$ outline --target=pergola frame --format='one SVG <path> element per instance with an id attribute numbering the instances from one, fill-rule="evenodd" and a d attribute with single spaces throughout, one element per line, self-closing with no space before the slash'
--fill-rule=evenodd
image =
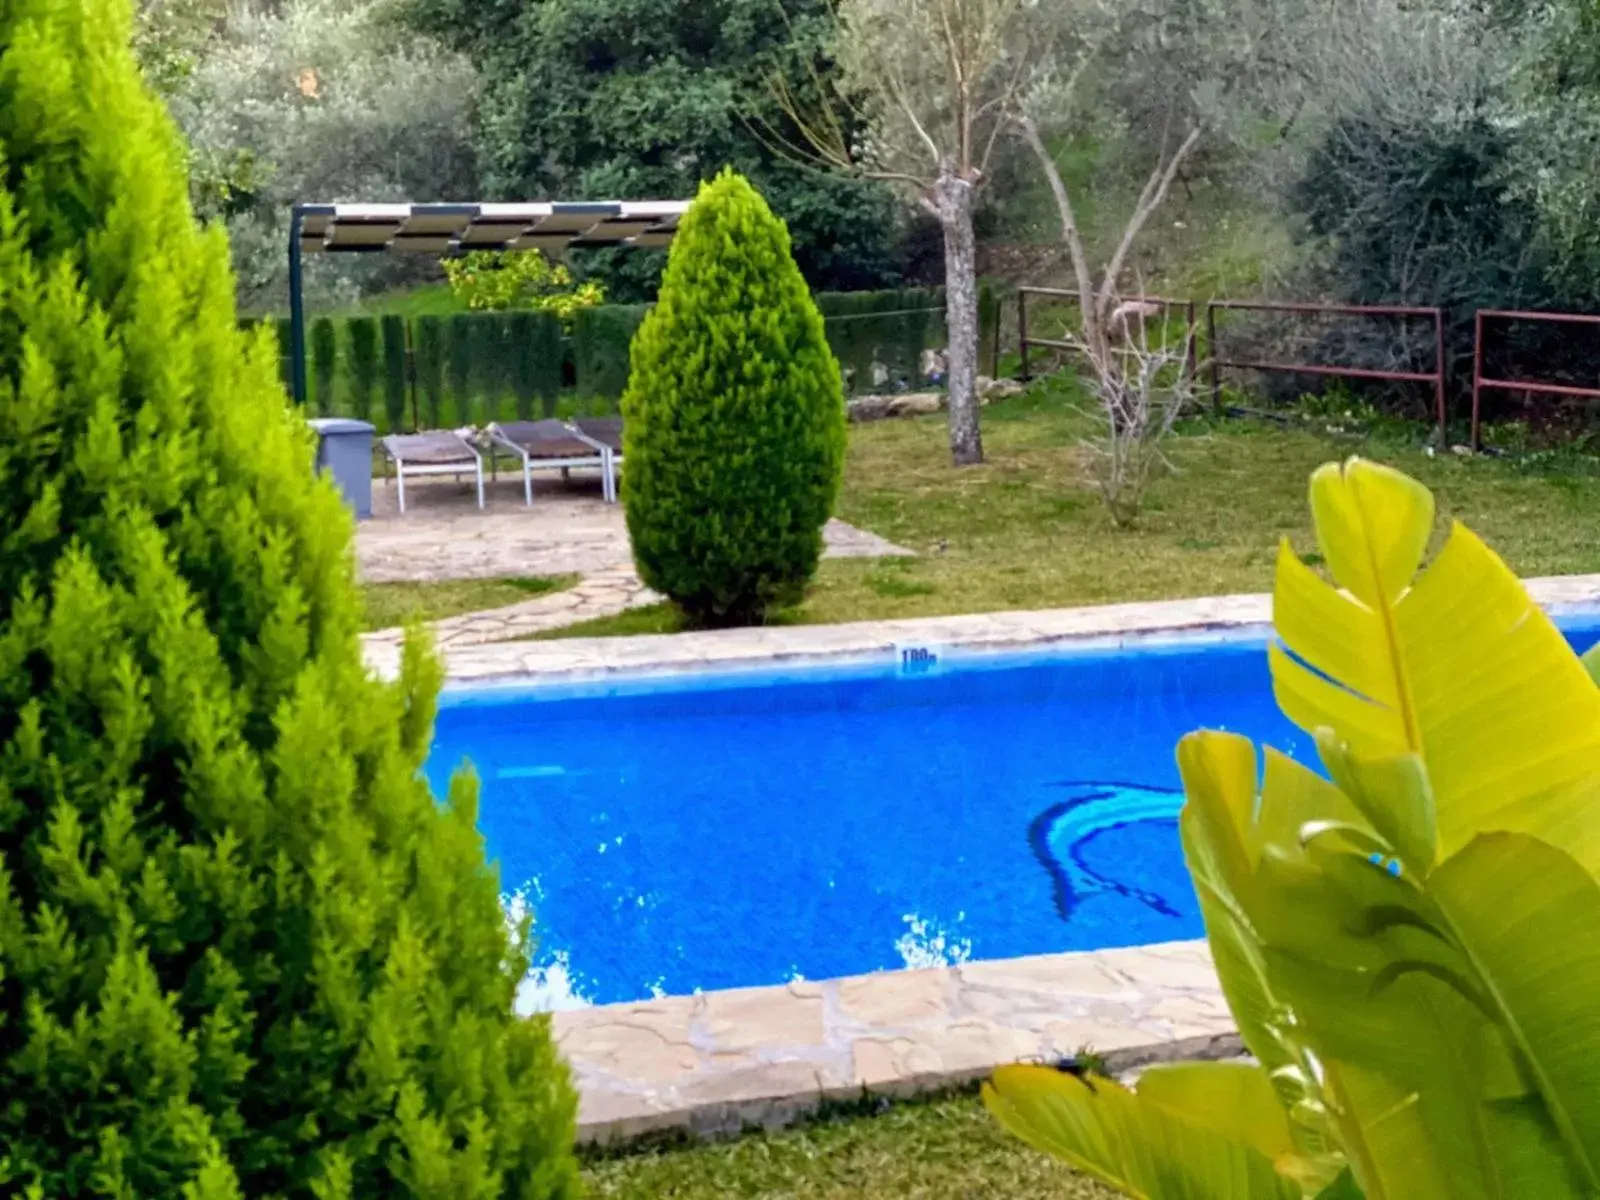
<path id="1" fill-rule="evenodd" d="M 307 253 L 372 253 L 396 251 L 447 257 L 478 251 L 540 250 L 551 254 L 574 248 L 626 245 L 657 248 L 669 244 L 688 205 L 687 201 L 597 202 L 456 203 L 409 204 L 377 203 L 353 204 L 297 203 L 292 207 L 288 252 L 291 328 L 292 387 L 295 401 L 303 406 L 307 399 L 305 315 L 303 289 L 303 256 Z"/>

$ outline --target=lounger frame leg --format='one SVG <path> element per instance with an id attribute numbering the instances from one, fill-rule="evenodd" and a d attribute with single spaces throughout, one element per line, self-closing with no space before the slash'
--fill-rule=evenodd
<path id="1" fill-rule="evenodd" d="M 478 506 L 480 510 L 485 509 L 485 485 L 482 458 L 476 459 L 476 475 L 477 497 Z"/>
<path id="2" fill-rule="evenodd" d="M 404 463 L 397 459 L 395 463 L 398 507 L 399 513 L 403 515 L 405 511 Z"/>
<path id="3" fill-rule="evenodd" d="M 523 455 L 523 466 L 525 503 L 528 507 L 532 507 L 533 501 L 531 487 L 531 456 Z"/>

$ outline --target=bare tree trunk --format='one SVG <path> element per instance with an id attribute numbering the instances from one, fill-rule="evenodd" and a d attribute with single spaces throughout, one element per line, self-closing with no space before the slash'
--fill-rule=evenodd
<path id="1" fill-rule="evenodd" d="M 953 463 L 958 466 L 982 463 L 983 457 L 976 379 L 979 353 L 978 307 L 973 216 L 974 186 L 944 165 L 934 186 L 930 205 L 940 222 L 944 236 L 948 343 L 947 364 L 949 435 Z"/>

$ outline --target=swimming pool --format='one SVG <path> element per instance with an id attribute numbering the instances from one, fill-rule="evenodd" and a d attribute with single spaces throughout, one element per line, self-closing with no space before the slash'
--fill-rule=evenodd
<path id="1" fill-rule="evenodd" d="M 454 766 L 468 759 L 482 778 L 481 825 L 512 909 L 531 907 L 539 946 L 524 1005 L 558 1007 L 864 973 L 872 970 L 1152 943 L 1203 935 L 1177 838 L 1176 740 L 1196 727 L 1227 728 L 1311 762 L 1315 746 L 1279 714 L 1272 700 L 1263 630 L 1074 645 L 1026 654 L 963 654 L 912 646 L 883 661 L 771 671 L 644 677 L 581 685 L 447 692 L 427 773 L 440 795 Z M 1579 650 L 1600 639 L 1600 612 L 1557 618 Z"/>

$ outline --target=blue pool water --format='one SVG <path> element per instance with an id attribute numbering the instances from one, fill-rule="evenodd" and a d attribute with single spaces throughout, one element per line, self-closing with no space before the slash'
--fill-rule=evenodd
<path id="1" fill-rule="evenodd" d="M 581 687 L 451 693 L 441 711 L 428 774 L 440 795 L 456 765 L 469 760 L 482 778 L 481 826 L 511 905 L 532 908 L 539 948 L 526 1000 L 551 1007 L 862 973 L 884 968 L 1141 944 L 1202 934 L 1173 820 L 1181 802 L 1173 748 L 1181 735 L 1198 727 L 1232 729 L 1309 762 L 1315 747 L 1275 710 L 1260 634 L 1163 639 L 1130 646 L 984 657 L 942 655 L 931 672 L 906 675 L 898 661 L 774 674 L 678 676 Z M 1563 617 L 1562 626 L 1580 651 L 1600 638 L 1600 613 Z"/>

